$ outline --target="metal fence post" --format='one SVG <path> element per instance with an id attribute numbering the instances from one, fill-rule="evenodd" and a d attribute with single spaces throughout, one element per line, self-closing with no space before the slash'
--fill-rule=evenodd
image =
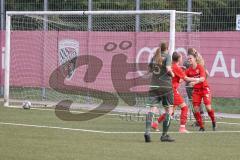
<path id="1" fill-rule="evenodd" d="M 44 36 L 45 35 L 45 33 L 48 29 L 48 16 L 46 15 L 44 15 L 43 28 L 44 32 Z M 44 87 L 42 87 L 41 92 L 42 100 L 45 100 L 47 98 L 46 95 L 46 88 Z M 48 0 L 44 0 L 44 5 L 43 7 L 44 11 L 48 11 Z M 43 41 L 43 54 L 42 52 L 43 56 L 43 61 L 44 61 L 45 49 L 45 42 L 44 43 Z M 42 85 L 44 85 L 45 81 L 44 80 L 45 75 L 44 77 L 44 62 L 43 63 L 43 67 L 42 65 L 43 69 L 43 81 Z M 45 36 L 44 37 L 44 40 L 45 41 Z"/>
<path id="2" fill-rule="evenodd" d="M 48 24 L 47 19 L 48 19 L 47 15 L 44 15 L 44 25 L 43 23 L 44 27 L 44 30 L 48 30 Z M 48 0 L 44 0 L 44 11 L 48 11 Z"/>
<path id="3" fill-rule="evenodd" d="M 1 6 L 0 10 L 1 8 L 1 31 L 4 30 L 5 26 L 5 0 L 1 0 L 0 4 L 1 3 L 0 7 Z"/>
<path id="4" fill-rule="evenodd" d="M 140 15 L 136 15 L 136 22 L 135 27 L 135 31 L 138 32 L 140 31 Z M 136 10 L 140 10 L 140 0 L 136 0 Z"/>
<path id="5" fill-rule="evenodd" d="M 187 16 L 187 32 L 191 32 L 192 20 L 192 16 L 193 15 L 189 14 Z M 188 12 L 192 12 L 192 0 L 188 0 Z"/>
<path id="6" fill-rule="evenodd" d="M 88 31 L 91 31 L 92 29 L 92 15 L 88 15 Z M 92 11 L 92 0 L 88 0 L 88 11 Z"/>
<path id="7" fill-rule="evenodd" d="M 88 55 L 89 53 L 89 46 L 90 48 L 89 44 L 89 40 L 90 36 L 89 38 L 89 32 L 92 31 L 92 15 L 88 15 L 88 39 L 87 43 L 88 49 Z M 90 95 L 89 90 L 86 98 L 87 103 L 90 104 L 94 101 L 93 100 Z M 88 0 L 88 11 L 92 11 L 93 6 L 92 1 L 93 0 Z"/>

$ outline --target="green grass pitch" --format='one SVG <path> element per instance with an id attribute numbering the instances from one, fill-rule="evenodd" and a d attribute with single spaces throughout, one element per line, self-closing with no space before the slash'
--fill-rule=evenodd
<path id="1" fill-rule="evenodd" d="M 58 119 L 55 115 L 53 110 L 38 110 L 34 109 L 26 110 L 21 109 L 0 107 L 0 159 L 5 160 L 148 160 L 236 160 L 240 160 L 240 119 L 219 119 L 216 133 L 211 131 L 211 123 L 206 122 L 206 133 L 199 133 L 196 128 L 189 125 L 193 122 L 189 122 L 187 128 L 192 132 L 188 134 L 178 134 L 178 121 L 173 121 L 170 130 L 170 135 L 177 140 L 173 143 L 164 143 L 159 141 L 160 133 L 152 132 L 152 143 L 145 143 L 143 137 L 143 133 L 145 126 L 144 121 L 129 121 L 123 120 L 117 116 L 111 115 L 106 115 L 92 120 L 79 122 L 69 122 Z"/>

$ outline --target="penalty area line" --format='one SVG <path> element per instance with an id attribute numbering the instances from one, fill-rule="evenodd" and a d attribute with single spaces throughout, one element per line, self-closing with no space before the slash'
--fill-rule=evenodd
<path id="1" fill-rule="evenodd" d="M 63 130 L 74 131 L 87 132 L 94 133 L 111 134 L 144 134 L 144 132 L 127 132 L 121 131 L 123 132 L 110 131 L 92 130 L 76 128 L 72 128 L 60 127 L 55 126 L 37 125 L 30 124 L 16 123 L 4 122 L 0 122 L 0 125 L 8 125 L 15 126 L 28 127 L 39 128 L 56 129 Z M 240 131 L 207 131 L 203 132 L 195 131 L 188 131 L 190 132 L 185 134 L 196 134 L 213 133 L 240 133 Z M 168 133 L 177 134 L 181 134 L 183 133 L 175 132 L 169 132 Z M 158 134 L 162 132 L 160 132 L 151 132 L 154 134 Z"/>

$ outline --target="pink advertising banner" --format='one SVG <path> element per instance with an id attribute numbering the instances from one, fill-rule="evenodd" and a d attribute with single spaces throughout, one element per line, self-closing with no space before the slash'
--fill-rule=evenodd
<path id="1" fill-rule="evenodd" d="M 11 35 L 11 53 L 10 84 L 16 86 L 45 87 L 49 87 L 49 78 L 53 72 L 57 67 L 62 66 L 62 70 L 68 70 L 65 83 L 71 85 L 82 86 L 103 91 L 112 92 L 116 91 L 113 82 L 117 79 L 125 78 L 130 79 L 144 75 L 146 72 L 140 69 L 139 63 L 147 63 L 161 41 L 168 39 L 168 33 L 162 32 L 157 33 L 141 32 L 137 33 L 131 32 L 89 32 L 67 31 L 62 32 L 52 31 L 47 32 L 33 31 L 14 31 Z M 185 52 L 188 46 L 195 47 L 205 57 L 206 67 L 211 75 L 208 79 L 214 97 L 235 97 L 240 98 L 240 32 L 202 32 L 198 33 L 176 33 L 176 49 Z M 86 63 L 76 68 L 76 58 L 86 55 L 93 56 Z M 134 63 L 138 69 L 138 72 L 129 71 L 123 78 L 121 75 L 126 69 L 129 63 Z M 88 75 L 88 80 L 84 79 L 87 69 L 92 67 L 92 71 L 96 71 L 96 75 Z M 148 87 L 145 85 L 132 88 L 133 91 L 147 91 Z M 5 45 L 4 36 L 1 32 L 2 37 L 1 42 L 2 49 Z M 99 60 L 99 65 L 94 66 L 95 60 Z M 1 85 L 3 85 L 2 74 L 1 75 Z M 70 60 L 70 63 L 65 63 Z"/>

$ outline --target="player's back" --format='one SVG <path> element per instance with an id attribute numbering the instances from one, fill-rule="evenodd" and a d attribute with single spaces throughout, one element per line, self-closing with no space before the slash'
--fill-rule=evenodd
<path id="1" fill-rule="evenodd" d="M 151 85 L 155 86 L 159 86 L 159 90 L 160 89 L 168 91 L 172 90 L 172 77 L 167 74 L 167 70 L 166 66 L 171 65 L 171 59 L 170 55 L 166 52 L 165 52 L 161 54 L 161 56 L 163 61 L 161 66 L 158 64 L 156 62 L 153 58 L 151 61 L 150 66 L 150 70 L 152 73 Z"/>

